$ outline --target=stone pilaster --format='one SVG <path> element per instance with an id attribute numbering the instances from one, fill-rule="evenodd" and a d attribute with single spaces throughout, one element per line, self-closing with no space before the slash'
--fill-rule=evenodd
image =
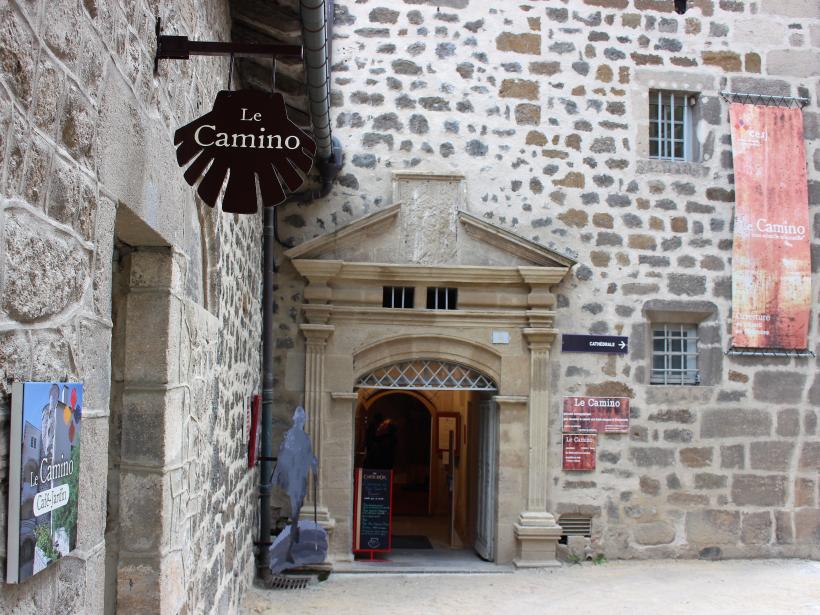
<path id="1" fill-rule="evenodd" d="M 309 484 L 308 493 L 299 517 L 312 520 L 315 511 L 319 523 L 330 532 L 335 524 L 324 504 L 323 491 L 323 479 L 322 448 L 323 444 L 322 429 L 325 404 L 327 395 L 325 391 L 325 357 L 328 339 L 335 329 L 334 325 L 318 324 L 304 324 L 300 326 L 306 340 L 305 367 L 305 408 L 307 415 L 307 428 L 314 454 L 319 461 L 319 479 L 315 507 L 313 497 L 314 492 L 312 480 Z"/>
<path id="2" fill-rule="evenodd" d="M 552 514 L 547 511 L 547 479 L 549 434 L 548 429 L 550 393 L 549 380 L 550 348 L 557 332 L 553 329 L 543 328 L 528 328 L 524 330 L 530 351 L 530 391 L 528 409 L 528 423 L 529 455 L 526 510 L 522 511 L 514 527 L 517 540 L 517 553 L 514 561 L 517 567 L 540 567 L 558 565 L 555 556 L 556 545 L 562 531 Z"/>
<path id="3" fill-rule="evenodd" d="M 352 526 L 354 465 L 353 448 L 355 437 L 355 414 L 358 397 L 357 391 L 331 392 L 330 410 L 325 417 L 322 480 L 325 486 L 322 490 L 331 515 L 336 523 L 330 543 L 330 552 L 333 556 L 333 562 L 352 562 L 354 558 L 352 551 Z"/>

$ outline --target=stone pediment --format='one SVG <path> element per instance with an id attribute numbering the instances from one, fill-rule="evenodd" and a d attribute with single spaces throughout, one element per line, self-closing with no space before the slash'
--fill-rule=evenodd
<path id="1" fill-rule="evenodd" d="M 466 212 L 453 209 L 451 219 L 446 219 L 433 215 L 438 224 L 418 220 L 404 203 L 396 203 L 384 209 L 355 221 L 333 232 L 314 238 L 286 251 L 285 255 L 291 259 L 312 259 L 364 263 L 440 266 L 480 266 L 503 267 L 535 266 L 570 268 L 577 262 L 573 257 L 548 248 Z"/>

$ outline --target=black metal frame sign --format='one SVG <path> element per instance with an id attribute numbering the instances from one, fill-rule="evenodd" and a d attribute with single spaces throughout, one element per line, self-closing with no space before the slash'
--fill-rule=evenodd
<path id="1" fill-rule="evenodd" d="M 178 164 L 185 168 L 184 177 L 188 184 L 197 187 L 197 192 L 204 202 L 214 208 L 222 193 L 222 210 L 229 213 L 256 214 L 258 201 L 270 208 L 286 200 L 286 191 L 295 192 L 302 186 L 312 166 L 316 148 L 316 142 L 288 118 L 284 97 L 280 94 L 246 90 L 232 91 L 228 90 L 219 92 L 211 111 L 177 130 L 174 135 Z M 276 56 L 302 57 L 302 46 L 294 45 L 201 41 L 191 41 L 185 36 L 161 35 L 161 20 L 156 20 L 157 48 L 155 58 L 155 73 L 160 59 L 188 60 L 191 55 L 231 55 L 231 71 L 234 56 L 269 56 L 274 62 L 274 78 Z"/>
<path id="2" fill-rule="evenodd" d="M 386 552 L 392 550 L 392 470 L 357 468 L 354 486 L 354 515 L 353 530 L 354 538 L 353 551 L 357 553 L 369 553 Z"/>
<path id="3" fill-rule="evenodd" d="M 252 214 L 257 211 L 257 196 L 264 206 L 275 206 L 286 199 L 285 189 L 293 193 L 300 188 L 312 166 L 316 147 L 315 141 L 288 118 L 283 95 L 278 93 L 268 93 L 251 90 L 219 91 L 212 111 L 175 131 L 174 139 L 179 166 L 187 166 L 183 177 L 192 186 L 198 184 L 197 192 L 204 202 L 215 207 L 227 175 L 227 182 L 222 199 L 222 210 L 229 213 Z"/>
<path id="4" fill-rule="evenodd" d="M 628 337 L 622 336 L 586 335 L 570 334 L 562 334 L 562 351 L 567 352 L 582 352 L 603 353 L 626 354 L 628 351 Z"/>

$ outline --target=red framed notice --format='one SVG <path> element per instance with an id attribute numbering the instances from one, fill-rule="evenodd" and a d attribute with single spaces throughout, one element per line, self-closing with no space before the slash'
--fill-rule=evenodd
<path id="1" fill-rule="evenodd" d="M 248 447 L 248 468 L 254 468 L 256 461 L 259 441 L 258 434 L 258 430 L 260 415 L 261 397 L 257 394 L 252 397 L 251 403 L 250 422 L 247 445 Z"/>
<path id="2" fill-rule="evenodd" d="M 564 397 L 562 413 L 562 433 L 629 433 L 630 399 L 625 397 L 581 397 Z"/>
<path id="3" fill-rule="evenodd" d="M 563 445 L 562 464 L 563 470 L 570 471 L 587 471 L 594 470 L 596 466 L 597 446 L 597 434 L 563 434 Z"/>
<path id="4" fill-rule="evenodd" d="M 370 553 L 372 558 L 374 553 L 392 551 L 392 488 L 393 470 L 356 468 L 354 487 L 353 548 L 354 553 Z"/>

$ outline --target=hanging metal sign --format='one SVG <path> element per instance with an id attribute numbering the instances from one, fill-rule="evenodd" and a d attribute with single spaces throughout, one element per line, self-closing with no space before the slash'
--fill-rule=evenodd
<path id="1" fill-rule="evenodd" d="M 284 98 L 281 93 L 268 93 L 251 90 L 219 91 L 211 111 L 177 130 L 174 136 L 178 162 L 181 167 L 187 166 L 183 176 L 190 186 L 198 184 L 197 192 L 204 202 L 212 207 L 216 205 L 227 175 L 227 182 L 222 199 L 222 210 L 229 213 L 254 214 L 257 210 L 257 196 L 261 197 L 262 206 L 276 206 L 286 199 L 286 191 L 295 192 L 303 185 L 304 177 L 311 169 L 316 148 L 315 141 L 288 118 Z"/>

